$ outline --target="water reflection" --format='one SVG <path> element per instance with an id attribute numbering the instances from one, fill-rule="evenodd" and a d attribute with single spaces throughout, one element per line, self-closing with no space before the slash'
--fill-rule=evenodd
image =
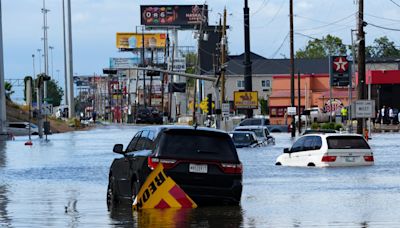
<path id="1" fill-rule="evenodd" d="M 110 215 L 113 221 L 113 225 L 123 227 L 177 227 L 175 228 L 185 227 L 243 227 L 243 209 L 239 206 L 225 206 L 221 207 L 204 207 L 193 209 L 176 209 L 172 208 L 168 209 L 147 209 L 136 212 L 135 210 L 130 216 L 131 211 L 128 207 L 120 208 L 111 212 Z"/>
<path id="2" fill-rule="evenodd" d="M 8 210 L 7 208 L 9 201 L 7 197 L 8 192 L 7 188 L 8 187 L 4 185 L 0 185 L 0 227 L 9 227 L 12 225 L 12 221 L 8 214 Z"/>
<path id="3" fill-rule="evenodd" d="M 6 142 L 4 141 L 0 141 L 0 168 L 5 167 L 6 161 Z"/>

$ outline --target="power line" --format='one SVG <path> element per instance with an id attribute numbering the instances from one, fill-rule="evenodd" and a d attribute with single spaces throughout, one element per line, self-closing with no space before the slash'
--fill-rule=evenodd
<path id="1" fill-rule="evenodd" d="M 390 0 L 392 3 L 399 7 L 400 7 L 400 5 L 392 0 Z"/>
<path id="2" fill-rule="evenodd" d="M 365 13 L 366 16 L 368 16 L 376 18 L 390 21 L 399 22 L 400 22 L 400 20 L 394 19 L 389 18 L 381 17 L 374 15 Z"/>
<path id="3" fill-rule="evenodd" d="M 371 26 L 387 30 L 394 31 L 400 31 L 400 29 L 390 28 L 382 26 L 376 25 L 371 23 L 367 23 L 367 25 L 371 25 Z"/>
<path id="4" fill-rule="evenodd" d="M 349 18 L 355 15 L 355 13 L 353 13 L 347 16 L 337 20 L 329 23 L 320 21 L 317 22 L 324 23 L 328 23 L 325 25 L 319 26 L 311 28 L 296 29 L 299 31 L 302 31 L 313 30 L 322 28 L 327 27 L 332 25 L 336 25 L 340 22 L 344 21 Z M 298 17 L 311 20 L 317 21 L 318 20 L 311 19 L 306 17 L 298 16 L 297 14 L 297 18 Z"/>

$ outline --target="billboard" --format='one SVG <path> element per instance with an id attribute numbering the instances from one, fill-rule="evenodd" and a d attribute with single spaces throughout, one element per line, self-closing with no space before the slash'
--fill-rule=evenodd
<path id="1" fill-rule="evenodd" d="M 141 25 L 149 26 L 164 27 L 178 26 L 181 28 L 192 29 L 202 21 L 206 24 L 208 24 L 208 14 L 207 5 L 204 5 L 204 11 L 203 9 L 203 5 L 142 5 L 140 11 L 141 9 Z"/>
<path id="2" fill-rule="evenodd" d="M 109 67 L 115 69 L 127 68 L 131 68 L 137 66 L 140 62 L 140 58 L 138 57 L 134 57 L 132 58 L 110 58 L 110 63 Z"/>
<path id="3" fill-rule="evenodd" d="M 120 33 L 116 33 L 116 47 L 119 49 L 135 49 L 142 48 L 142 39 L 144 39 L 144 47 L 146 48 L 150 48 L 150 43 L 154 42 L 156 48 L 165 48 L 166 42 L 166 34 L 164 33 L 132 33 L 118 32 Z"/>
<path id="4" fill-rule="evenodd" d="M 257 109 L 258 107 L 258 91 L 244 92 L 235 91 L 234 94 L 234 104 L 236 109 Z"/>

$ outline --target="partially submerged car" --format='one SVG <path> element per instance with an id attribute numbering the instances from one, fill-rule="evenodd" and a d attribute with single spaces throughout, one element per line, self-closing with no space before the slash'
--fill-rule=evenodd
<path id="1" fill-rule="evenodd" d="M 239 126 L 235 128 L 234 131 L 251 131 L 255 133 L 257 137 L 258 141 L 264 145 L 271 144 L 275 144 L 275 139 L 270 133 L 267 127 L 268 126 Z"/>
<path id="2" fill-rule="evenodd" d="M 109 210 L 123 201 L 132 203 L 149 174 L 159 163 L 163 164 L 164 172 L 174 180 L 197 205 L 212 204 L 228 204 L 239 205 L 242 191 L 242 164 L 239 159 L 236 149 L 230 136 L 225 132 L 210 128 L 166 125 L 145 127 L 136 133 L 125 150 L 122 144 L 115 144 L 113 151 L 123 156 L 115 159 L 110 168 L 107 196 L 107 202 Z"/>
<path id="3" fill-rule="evenodd" d="M 282 155 L 278 157 L 275 164 L 285 166 L 301 166 L 305 167 L 309 166 L 326 167 L 349 166 L 365 166 L 374 164 L 374 158 L 372 150 L 365 139 L 361 135 L 353 134 L 347 134 L 328 133 L 326 134 L 309 134 L 301 137 L 293 144 L 291 148 L 285 148 Z"/>
<path id="4" fill-rule="evenodd" d="M 33 135 L 38 135 L 39 131 L 39 129 L 35 124 L 27 122 L 7 122 L 6 125 L 6 131 L 13 135 L 14 136 L 25 136 L 30 134 Z"/>
<path id="5" fill-rule="evenodd" d="M 250 148 L 261 146 L 262 144 L 257 138 L 256 134 L 252 131 L 234 131 L 229 133 L 229 134 L 232 138 L 235 146 L 237 148 L 248 147 L 252 147 Z"/>

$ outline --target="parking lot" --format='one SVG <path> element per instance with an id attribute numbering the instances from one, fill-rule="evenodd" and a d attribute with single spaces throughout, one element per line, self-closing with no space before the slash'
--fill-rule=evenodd
<path id="1" fill-rule="evenodd" d="M 160 210 L 154 209 L 131 213 L 130 206 L 126 205 L 111 212 L 107 211 L 106 196 L 109 168 L 114 157 L 121 156 L 112 152 L 113 144 L 122 143 L 126 146 L 138 128 L 134 126 L 108 126 L 87 131 L 81 131 L 51 135 L 49 143 L 34 138 L 32 147 L 23 146 L 28 137 L 16 137 L 16 141 L 10 141 L 0 144 L 0 226 L 23 227 L 130 227 L 134 226 L 147 227 L 180 227 L 184 226 L 205 227 L 306 227 L 314 226 L 371 227 L 400 227 L 400 157 L 397 147 L 400 134 L 396 133 L 373 134 L 370 143 L 374 153 L 375 165 L 367 167 L 337 168 L 299 168 L 275 166 L 275 161 L 285 147 L 290 147 L 292 140 L 289 133 L 275 133 L 276 144 L 263 147 L 237 149 L 244 168 L 242 200 L 240 206 L 210 207 L 201 207 L 196 209 L 174 210 L 176 209 Z"/>

